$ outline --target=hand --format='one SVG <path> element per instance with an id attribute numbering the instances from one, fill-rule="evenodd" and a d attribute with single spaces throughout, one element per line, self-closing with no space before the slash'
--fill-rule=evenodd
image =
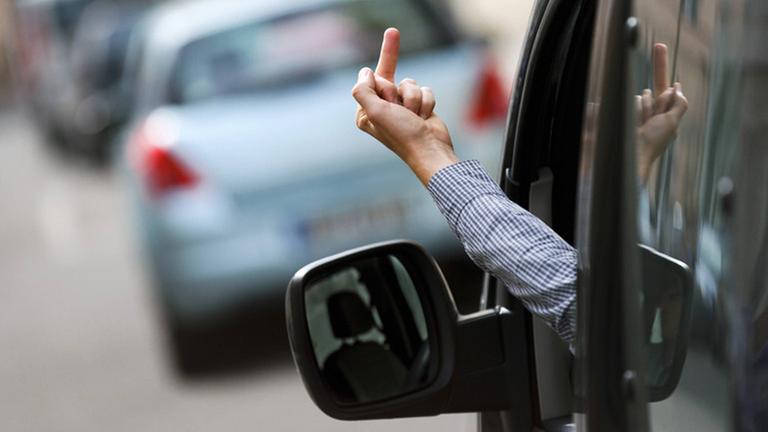
<path id="1" fill-rule="evenodd" d="M 649 89 L 645 89 L 641 95 L 636 97 L 637 103 L 638 123 L 636 143 L 637 151 L 638 175 L 642 183 L 646 183 L 653 164 L 676 136 L 680 122 L 688 107 L 688 102 L 682 91 L 681 83 L 675 83 L 673 87 L 669 86 L 667 45 L 661 43 L 656 43 L 653 51 L 654 75 L 654 95 Z"/>
<path id="2" fill-rule="evenodd" d="M 407 79 L 402 81 L 399 87 L 395 86 L 394 81 L 399 49 L 400 35 L 396 29 L 390 28 L 385 32 L 380 56 L 375 74 L 370 68 L 364 68 L 360 71 L 357 84 L 352 88 L 352 95 L 359 104 L 356 115 L 356 126 L 377 139 L 402 159 L 425 186 L 437 171 L 459 161 L 454 152 L 450 136 L 445 124 L 433 111 L 436 102 L 431 90 L 426 87 L 419 87 L 414 80 Z"/>

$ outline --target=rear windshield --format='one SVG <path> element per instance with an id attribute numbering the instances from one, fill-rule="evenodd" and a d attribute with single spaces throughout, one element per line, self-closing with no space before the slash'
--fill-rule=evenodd
<path id="1" fill-rule="evenodd" d="M 388 27 L 394 26 L 402 29 L 401 54 L 406 55 L 451 43 L 451 36 L 439 19 L 423 0 L 390 0 L 386 2 L 371 0 L 338 3 L 266 21 L 259 21 L 194 41 L 183 48 L 173 73 L 170 95 L 171 102 L 182 104 L 234 93 L 246 92 L 301 82 L 331 70 L 372 61 L 377 57 L 383 31 Z"/>

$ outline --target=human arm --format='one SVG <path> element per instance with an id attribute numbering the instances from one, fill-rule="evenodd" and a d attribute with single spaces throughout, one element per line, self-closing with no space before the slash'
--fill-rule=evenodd
<path id="1" fill-rule="evenodd" d="M 437 205 L 475 263 L 501 281 L 533 313 L 541 317 L 568 343 L 572 343 L 575 332 L 575 306 L 576 252 L 545 224 L 510 200 L 488 176 L 477 161 L 460 162 L 454 151 L 447 127 L 434 112 L 435 100 L 430 89 L 418 86 L 413 80 L 403 80 L 399 86 L 393 85 L 399 35 L 396 30 L 390 29 L 385 33 L 380 60 L 375 73 L 367 68 L 362 69 L 352 93 L 358 104 L 356 125 L 384 144 L 404 161 L 431 193 Z"/>
<path id="2" fill-rule="evenodd" d="M 543 319 L 563 340 L 572 345 L 575 337 L 577 251 L 538 218 L 510 200 L 489 176 L 477 161 L 471 160 L 451 165 L 437 172 L 429 182 L 428 189 L 439 209 L 475 264 L 501 281 L 513 295 L 521 301 L 529 311 Z"/>
<path id="3" fill-rule="evenodd" d="M 655 161 L 660 157 L 677 134 L 678 127 L 688 107 L 688 101 L 682 91 L 682 84 L 677 82 L 670 86 L 668 67 L 668 47 L 662 43 L 655 43 L 653 50 L 653 74 L 654 90 L 646 89 L 640 95 L 636 96 L 636 108 L 638 126 L 636 130 L 637 168 L 638 177 L 642 185 L 646 185 Z"/>

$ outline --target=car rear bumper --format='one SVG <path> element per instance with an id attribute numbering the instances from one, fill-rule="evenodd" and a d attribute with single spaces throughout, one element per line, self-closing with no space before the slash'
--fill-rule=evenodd
<path id="1" fill-rule="evenodd" d="M 152 266 L 161 296 L 174 315 L 185 321 L 202 321 L 210 319 L 242 302 L 274 297 L 281 294 L 294 272 L 311 261 L 361 245 L 396 238 L 408 238 L 420 243 L 437 256 L 457 254 L 462 248 L 426 193 L 418 184 L 408 187 L 392 188 L 397 192 L 374 200 L 349 195 L 345 201 L 313 208 L 309 206 L 299 211 L 264 206 L 260 213 L 245 217 L 251 223 L 242 223 L 243 217 L 238 217 L 239 223 L 231 221 L 218 231 L 198 226 L 198 236 L 193 236 L 189 223 L 181 235 L 178 221 L 171 222 L 173 229 L 167 229 L 169 220 L 155 220 L 151 222 L 155 227 L 151 248 Z"/>

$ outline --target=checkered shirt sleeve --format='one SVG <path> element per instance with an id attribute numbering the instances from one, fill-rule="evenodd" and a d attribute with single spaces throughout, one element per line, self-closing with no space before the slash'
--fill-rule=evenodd
<path id="1" fill-rule="evenodd" d="M 478 161 L 470 160 L 457 163 L 442 169 L 429 180 L 428 189 L 439 209 L 475 264 L 504 283 L 508 290 L 524 304 L 529 311 L 543 319 L 566 342 L 572 347 L 575 335 L 577 251 L 539 219 L 509 199 L 495 182 L 491 179 Z"/>

